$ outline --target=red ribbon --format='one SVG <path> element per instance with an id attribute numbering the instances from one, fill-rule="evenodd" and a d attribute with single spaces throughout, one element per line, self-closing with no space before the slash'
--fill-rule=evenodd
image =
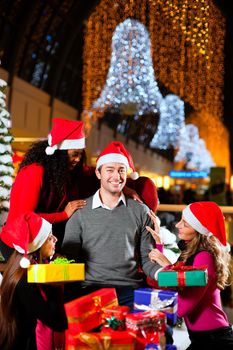
<path id="1" fill-rule="evenodd" d="M 185 275 L 185 271 L 178 271 L 178 275 L 177 278 L 178 282 L 178 286 L 182 287 L 186 285 Z"/>
<path id="2" fill-rule="evenodd" d="M 184 271 L 201 270 L 205 270 L 209 267 L 206 265 L 194 266 L 184 265 L 184 263 L 182 262 L 177 262 L 179 263 L 174 263 L 176 264 L 166 266 L 162 271 L 166 272 L 167 271 L 175 271 L 179 272 Z"/>

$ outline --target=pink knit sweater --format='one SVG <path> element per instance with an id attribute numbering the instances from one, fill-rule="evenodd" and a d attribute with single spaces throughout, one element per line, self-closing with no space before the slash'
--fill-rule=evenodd
<path id="1" fill-rule="evenodd" d="M 187 328 L 194 331 L 211 330 L 229 325 L 226 315 L 222 309 L 221 305 L 220 292 L 216 285 L 216 277 L 213 256 L 209 252 L 203 251 L 195 255 L 193 266 L 208 265 L 208 284 L 204 287 L 187 287 L 178 293 L 178 316 L 184 317 Z"/>

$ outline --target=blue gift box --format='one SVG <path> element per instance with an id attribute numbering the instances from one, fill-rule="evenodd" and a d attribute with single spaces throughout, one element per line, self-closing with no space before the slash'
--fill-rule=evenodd
<path id="1" fill-rule="evenodd" d="M 174 291 L 165 290 L 161 290 L 149 288 L 139 288 L 134 291 L 134 309 L 142 311 L 153 310 L 158 310 L 164 312 L 166 315 L 168 324 L 175 325 L 177 321 L 177 311 L 178 293 Z"/>

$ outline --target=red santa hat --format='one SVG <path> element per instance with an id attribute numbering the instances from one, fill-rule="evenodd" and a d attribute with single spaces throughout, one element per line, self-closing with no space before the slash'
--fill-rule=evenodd
<path id="1" fill-rule="evenodd" d="M 105 148 L 97 158 L 96 167 L 98 170 L 102 165 L 113 162 L 120 163 L 121 163 L 125 165 L 127 169 L 131 168 L 133 172 L 129 176 L 134 180 L 136 180 L 139 176 L 135 169 L 132 157 L 130 153 L 129 153 L 121 142 L 117 141 L 112 141 L 109 145 L 105 147 Z"/>
<path id="2" fill-rule="evenodd" d="M 140 197 L 147 206 L 154 212 L 156 212 L 159 203 L 157 189 L 155 183 L 149 178 L 145 176 L 141 176 L 136 180 L 134 181 L 130 179 L 127 180 L 127 186 L 135 190 Z"/>
<path id="3" fill-rule="evenodd" d="M 183 216 L 186 222 L 199 233 L 204 235 L 209 236 L 213 235 L 218 238 L 218 239 L 224 247 L 227 247 L 226 234 L 225 226 L 224 221 L 224 217 L 222 212 L 218 205 L 214 202 L 195 202 L 187 206 L 183 211 Z"/>
<path id="4" fill-rule="evenodd" d="M 21 267 L 27 268 L 30 264 L 29 260 L 26 257 L 28 253 L 31 253 L 39 249 L 44 243 L 52 231 L 52 226 L 49 222 L 42 218 L 37 214 L 33 212 L 27 212 L 18 217 L 16 220 L 9 222 L 3 226 L 2 231 L 0 236 L 4 243 L 13 248 L 20 253 L 24 255 L 20 263 Z"/>
<path id="5" fill-rule="evenodd" d="M 59 118 L 54 118 L 52 122 L 52 129 L 48 137 L 48 142 L 49 146 L 47 147 L 45 151 L 48 156 L 54 154 L 55 150 L 81 149 L 85 149 L 85 142 L 84 125 L 83 121 L 78 121 L 70 120 Z"/>

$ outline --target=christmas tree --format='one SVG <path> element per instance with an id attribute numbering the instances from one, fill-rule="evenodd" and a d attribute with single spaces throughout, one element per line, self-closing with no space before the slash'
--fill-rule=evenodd
<path id="1" fill-rule="evenodd" d="M 14 171 L 12 157 L 12 150 L 11 145 L 13 138 L 9 130 L 11 126 L 10 114 L 6 109 L 6 90 L 7 84 L 4 80 L 0 79 L 0 228 L 4 223 L 8 214 L 10 191 L 12 186 L 13 180 L 13 173 Z"/>

